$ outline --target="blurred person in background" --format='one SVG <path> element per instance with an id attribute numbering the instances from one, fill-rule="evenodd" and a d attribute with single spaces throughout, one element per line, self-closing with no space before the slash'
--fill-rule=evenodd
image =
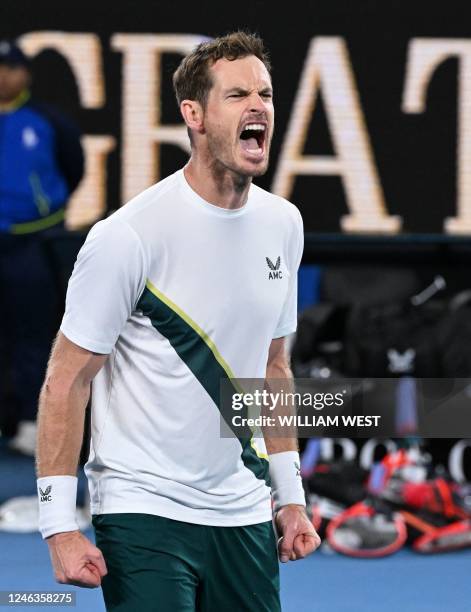
<path id="1" fill-rule="evenodd" d="M 5 403 L 6 385 L 15 408 L 16 434 L 10 442 L 10 448 L 25 454 L 34 454 L 35 449 L 37 400 L 44 375 L 55 322 L 57 317 L 58 294 L 52 269 L 43 247 L 44 239 L 52 228 L 60 227 L 63 222 L 66 203 L 83 176 L 84 162 L 79 130 L 53 108 L 33 101 L 30 94 L 31 76 L 30 61 L 16 44 L 9 41 L 0 41 L 0 353 L 3 357 L 0 392 L 2 396 L 0 423 L 7 421 L 11 407 Z"/>

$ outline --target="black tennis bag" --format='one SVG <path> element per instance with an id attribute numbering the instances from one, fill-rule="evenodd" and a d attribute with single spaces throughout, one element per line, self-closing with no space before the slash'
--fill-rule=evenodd
<path id="1" fill-rule="evenodd" d="M 348 375 L 354 377 L 389 378 L 407 375 L 417 377 L 437 377 L 442 375 L 441 345 L 438 330 L 447 314 L 446 304 L 436 301 L 432 301 L 419 307 L 414 306 L 409 302 L 361 306 L 352 308 L 347 326 L 345 340 L 345 368 Z"/>
<path id="2" fill-rule="evenodd" d="M 435 297 L 428 299 L 417 295 L 408 300 L 387 303 L 366 305 L 352 308 L 346 327 L 345 342 L 345 363 L 346 371 L 350 376 L 375 377 L 411 376 L 425 378 L 441 377 L 446 378 L 466 378 L 471 376 L 471 291 L 464 291 L 447 300 Z M 422 293 L 428 293 L 429 288 Z"/>
<path id="3" fill-rule="evenodd" d="M 315 377 L 318 372 L 330 372 L 331 376 L 386 378 L 406 376 L 425 378 L 467 378 L 471 376 L 471 292 L 462 292 L 450 300 L 434 298 L 416 306 L 409 300 L 386 303 L 350 305 L 318 304 L 306 310 L 301 316 L 292 355 L 293 367 L 296 377 Z"/>

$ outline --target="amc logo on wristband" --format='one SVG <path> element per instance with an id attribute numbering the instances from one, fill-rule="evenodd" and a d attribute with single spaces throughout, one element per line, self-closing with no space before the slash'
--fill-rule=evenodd
<path id="1" fill-rule="evenodd" d="M 43 491 L 40 486 L 39 488 L 40 496 L 40 501 L 43 502 L 48 502 L 52 501 L 52 497 L 50 494 L 52 489 L 52 485 L 50 485 L 46 487 L 45 491 Z"/>

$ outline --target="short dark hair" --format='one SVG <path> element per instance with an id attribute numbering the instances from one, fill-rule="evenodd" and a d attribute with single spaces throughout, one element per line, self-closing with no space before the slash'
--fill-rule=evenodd
<path id="1" fill-rule="evenodd" d="M 187 99 L 197 101 L 205 108 L 210 89 L 213 85 L 209 69 L 214 63 L 223 58 L 231 61 L 253 55 L 263 62 L 270 74 L 271 68 L 268 53 L 265 48 L 263 41 L 258 35 L 243 31 L 237 31 L 200 44 L 188 55 L 182 61 L 173 76 L 173 84 L 178 104 Z"/>

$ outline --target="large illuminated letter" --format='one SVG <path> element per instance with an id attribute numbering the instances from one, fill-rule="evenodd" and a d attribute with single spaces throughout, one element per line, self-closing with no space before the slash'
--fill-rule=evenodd
<path id="1" fill-rule="evenodd" d="M 66 225 L 68 229 L 76 229 L 86 227 L 92 224 L 106 212 L 107 156 L 115 147 L 115 139 L 110 136 L 93 136 L 87 135 L 82 137 L 82 143 L 85 153 L 85 174 L 84 178 L 70 200 L 67 211 Z"/>
<path id="2" fill-rule="evenodd" d="M 93 109 L 102 107 L 105 101 L 104 82 L 100 40 L 97 35 L 88 33 L 76 33 L 52 31 L 41 31 L 25 34 L 18 40 L 28 55 L 33 56 L 46 49 L 53 49 L 67 60 L 76 79 L 80 100 L 83 107 Z M 76 192 L 72 196 L 67 209 L 66 222 L 67 227 L 72 229 L 91 224 L 103 215 L 106 209 L 106 156 L 115 147 L 115 139 L 110 136 L 88 135 L 82 138 L 86 162 L 85 176 Z"/>
<path id="3" fill-rule="evenodd" d="M 33 56 L 38 54 L 45 49 L 53 49 L 63 56 L 68 62 L 76 79 L 81 103 L 86 108 L 100 108 L 104 103 L 103 69 L 101 58 L 101 44 L 98 36 L 90 33 L 75 33 L 51 31 L 41 31 L 25 34 L 19 40 L 21 46 L 28 55 Z"/>
<path id="4" fill-rule="evenodd" d="M 374 162 L 373 155 L 345 42 L 341 37 L 316 37 L 311 42 L 281 153 L 273 185 L 273 192 L 289 199 L 296 175 L 339 175 L 343 182 L 350 214 L 341 219 L 342 230 L 349 232 L 373 232 L 394 233 L 399 231 L 401 222 L 400 218 L 388 215 L 379 179 Z M 310 121 L 314 112 L 316 97 L 320 91 L 322 95 L 335 152 L 334 156 L 317 156 L 302 155 Z M 312 200 L 322 217 L 322 207 L 329 205 L 313 193 Z"/>
<path id="5" fill-rule="evenodd" d="M 167 35 L 115 34 L 111 41 L 113 49 L 123 52 L 123 59 L 122 166 L 122 197 L 125 202 L 160 178 L 159 144 L 173 144 L 190 153 L 190 145 L 185 125 L 161 125 L 161 57 L 164 52 L 185 55 L 206 38 L 195 35 Z"/>
<path id="6" fill-rule="evenodd" d="M 450 57 L 455 57 L 459 58 L 457 132 L 457 216 L 445 220 L 445 231 L 449 233 L 456 233 L 467 234 L 471 233 L 471 89 L 471 41 L 464 39 L 423 39 L 417 38 L 412 40 L 409 46 L 405 87 L 402 108 L 405 113 L 421 113 L 425 111 L 427 87 L 434 72 L 438 66 Z"/>

